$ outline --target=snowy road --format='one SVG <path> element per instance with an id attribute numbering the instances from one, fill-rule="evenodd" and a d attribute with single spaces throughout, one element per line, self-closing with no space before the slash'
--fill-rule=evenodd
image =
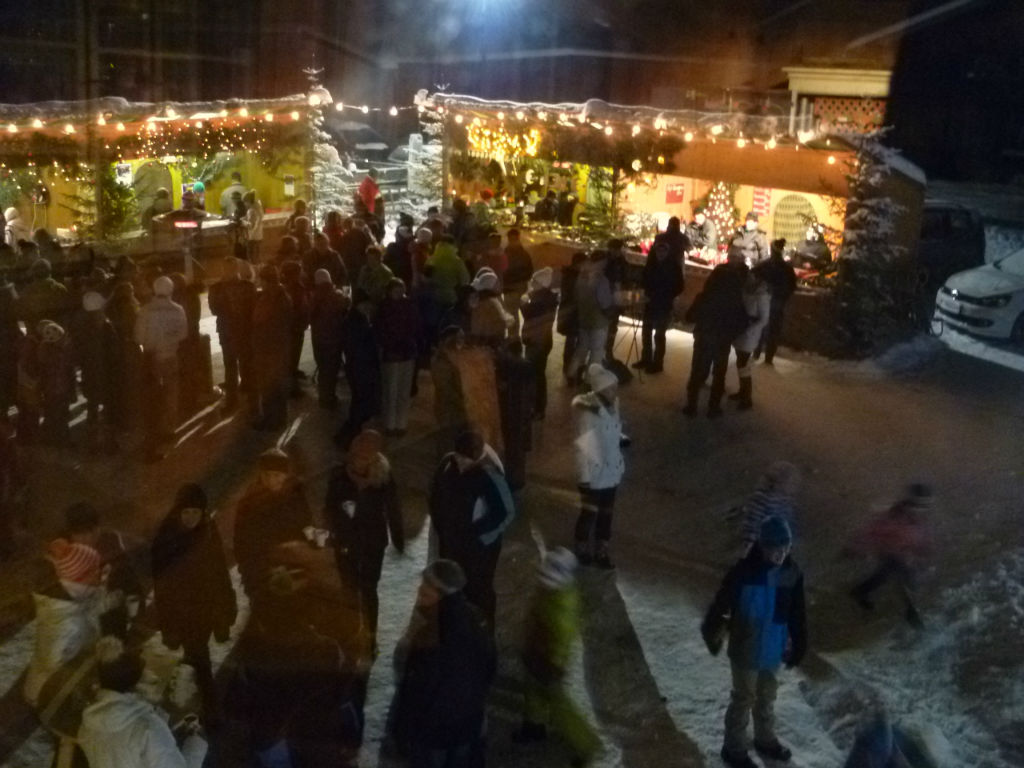
<path id="1" fill-rule="evenodd" d="M 747 493 L 770 460 L 788 457 L 804 471 L 796 556 L 806 570 L 811 597 L 812 656 L 800 671 L 784 673 L 778 708 L 781 736 L 793 745 L 800 768 L 837 766 L 873 701 L 884 700 L 897 716 L 939 723 L 957 751 L 955 765 L 999 768 L 1024 764 L 1020 637 L 1024 631 L 1021 457 L 1018 437 L 1024 425 L 1021 374 L 924 341 L 883 361 L 850 366 L 795 354 L 755 373 L 755 410 L 745 415 L 728 411 L 723 421 L 685 420 L 678 411 L 691 337 L 673 331 L 666 373 L 623 389 L 623 408 L 634 443 L 618 505 L 614 546 L 617 574 L 584 573 L 585 627 L 570 684 L 606 742 L 600 767 L 716 765 L 728 685 L 728 663 L 707 656 L 696 627 L 730 555 L 723 512 Z M 99 504 L 113 524 L 145 537 L 153 530 L 178 482 L 201 479 L 220 511 L 219 524 L 230 533 L 234 504 L 252 475 L 253 459 L 271 440 L 211 411 L 182 432 L 190 435 L 168 461 L 156 467 L 140 465 L 130 456 L 110 458 L 41 451 L 33 459 L 33 491 L 40 514 L 30 522 L 33 535 L 49 536 L 65 503 L 85 497 Z M 564 750 L 511 745 L 508 735 L 518 722 L 518 634 L 540 547 L 569 541 L 576 503 L 569 467 L 569 394 L 556 379 L 557 348 L 550 363 L 551 403 L 547 420 L 538 431 L 522 518 L 510 532 L 498 574 L 501 665 L 491 713 L 491 765 L 533 768 L 565 764 Z M 883 600 L 875 616 L 864 617 L 843 595 L 863 566 L 836 559 L 838 550 L 872 510 L 889 501 L 912 478 L 936 485 L 938 556 L 921 589 L 927 631 L 916 637 Z M 389 765 L 377 753 L 392 686 L 389 655 L 409 616 L 419 571 L 427 558 L 424 492 L 434 459 L 429 378 L 423 375 L 410 434 L 389 446 L 402 491 L 410 542 L 406 556 L 388 555 L 381 584 L 381 653 L 371 680 L 362 766 Z M 290 444 L 316 508 L 334 455 L 329 439 L 334 425 L 307 397 L 296 403 Z M 9 697 L 28 658 L 34 626 L 25 622 L 6 631 L 0 653 L 0 689 Z M 6 738 L 20 741 L 0 758 L 10 768 L 44 766 L 50 740 L 32 727 L 4 721 Z"/>

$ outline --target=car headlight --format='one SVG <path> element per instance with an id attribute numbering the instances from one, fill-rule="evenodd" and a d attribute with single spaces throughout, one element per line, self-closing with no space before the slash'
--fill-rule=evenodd
<path id="1" fill-rule="evenodd" d="M 1008 294 L 999 295 L 979 298 L 977 303 L 981 306 L 993 308 L 998 308 L 1006 306 L 1012 300 L 1012 295 Z"/>

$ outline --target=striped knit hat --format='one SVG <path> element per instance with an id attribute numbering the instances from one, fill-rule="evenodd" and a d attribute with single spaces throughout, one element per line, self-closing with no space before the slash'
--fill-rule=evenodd
<path id="1" fill-rule="evenodd" d="M 93 585 L 99 584 L 102 561 L 100 554 L 90 546 L 58 538 L 51 543 L 48 548 L 48 557 L 54 565 L 58 578 L 62 581 Z"/>

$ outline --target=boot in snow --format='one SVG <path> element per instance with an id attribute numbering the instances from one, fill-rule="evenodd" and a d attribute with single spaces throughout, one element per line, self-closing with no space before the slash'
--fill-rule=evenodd
<path id="1" fill-rule="evenodd" d="M 764 742 L 754 741 L 754 747 L 756 752 L 763 757 L 776 761 L 780 761 L 784 762 L 789 761 L 792 756 L 792 751 L 776 739 L 771 742 Z"/>
<path id="2" fill-rule="evenodd" d="M 757 763 L 752 760 L 746 752 L 737 753 L 728 751 L 723 747 L 720 754 L 723 761 L 730 768 L 760 768 Z"/>

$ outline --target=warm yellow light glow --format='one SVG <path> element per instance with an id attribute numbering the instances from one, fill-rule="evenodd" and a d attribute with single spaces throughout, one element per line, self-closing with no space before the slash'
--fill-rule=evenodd
<path id="1" fill-rule="evenodd" d="M 338 112 L 342 112 L 344 108 L 344 104 L 341 102 L 337 102 L 335 106 L 336 111 Z M 422 108 L 421 106 L 421 110 L 422 112 Z"/>
<path id="2" fill-rule="evenodd" d="M 745 139 L 741 138 L 737 140 L 737 147 L 741 149 L 745 147 L 747 143 Z"/>
<path id="3" fill-rule="evenodd" d="M 717 123 L 716 125 L 712 125 L 710 129 L 710 133 L 714 136 L 720 135 L 723 131 L 723 127 Z"/>
<path id="4" fill-rule="evenodd" d="M 195 121 L 194 126 L 197 129 L 202 129 L 204 124 L 203 125 L 203 121 L 199 120 Z"/>
<path id="5" fill-rule="evenodd" d="M 118 122 L 116 126 L 116 130 L 120 132 L 122 132 L 125 130 L 125 126 L 123 122 Z"/>
<path id="6" fill-rule="evenodd" d="M 833 165 L 837 162 L 835 156 L 831 155 L 827 158 L 828 165 Z"/>
<path id="7" fill-rule="evenodd" d="M 694 135 L 692 132 L 687 131 L 684 135 L 684 140 L 687 142 L 693 141 Z"/>
<path id="8" fill-rule="evenodd" d="M 464 120 L 463 116 L 460 114 L 456 114 L 454 120 L 457 124 L 462 124 Z M 474 124 L 478 124 L 478 123 L 476 119 L 474 119 Z"/>
<path id="9" fill-rule="evenodd" d="M 300 115 L 298 111 L 291 111 L 290 115 L 293 121 L 297 121 L 300 119 Z"/>
<path id="10" fill-rule="evenodd" d="M 170 119 L 175 119 L 179 116 L 174 109 L 168 106 L 165 111 L 166 117 Z"/>
<path id="11" fill-rule="evenodd" d="M 504 120 L 505 116 L 504 112 L 499 111 L 496 116 L 499 121 Z"/>
<path id="12" fill-rule="evenodd" d="M 614 131 L 612 126 L 609 125 L 604 128 L 604 133 L 609 136 L 611 136 L 612 135 Z"/>
<path id="13" fill-rule="evenodd" d="M 75 133 L 75 129 L 73 125 L 69 123 L 64 126 L 64 133 L 68 134 L 72 134 Z"/>
<path id="14" fill-rule="evenodd" d="M 662 154 L 657 157 L 657 163 L 661 165 L 665 164 L 665 158 Z"/>
<path id="15" fill-rule="evenodd" d="M 14 123 L 10 123 L 7 127 L 7 131 L 10 133 L 15 133 L 19 132 L 17 127 Z"/>
<path id="16" fill-rule="evenodd" d="M 398 115 L 398 109 L 396 106 L 392 106 L 389 110 L 389 114 L 393 117 Z"/>
<path id="17" fill-rule="evenodd" d="M 360 108 L 364 115 L 369 113 L 369 109 L 368 105 L 364 105 Z"/>
<path id="18" fill-rule="evenodd" d="M 774 149 L 777 145 L 776 139 L 772 136 L 769 140 L 765 145 L 767 149 Z"/>
<path id="19" fill-rule="evenodd" d="M 541 138 L 541 132 L 535 128 L 523 133 L 507 131 L 504 126 L 500 126 L 493 130 L 473 122 L 467 129 L 467 137 L 471 151 L 495 159 L 516 158 L 524 155 L 532 157 L 537 155 Z"/>
<path id="20" fill-rule="evenodd" d="M 151 131 L 151 132 L 156 130 L 157 129 L 157 125 L 155 122 L 151 121 L 147 123 L 147 130 Z"/>
<path id="21" fill-rule="evenodd" d="M 266 113 L 264 116 L 264 120 L 267 122 L 273 122 L 274 118 L 274 117 L 273 113 Z"/>
<path id="22" fill-rule="evenodd" d="M 515 113 L 515 115 L 518 120 L 522 120 L 526 117 L 524 111 L 520 110 Z"/>
<path id="23" fill-rule="evenodd" d="M 243 107 L 239 110 L 239 116 L 244 118 L 249 116 L 249 112 L 247 108 Z"/>
<path id="24" fill-rule="evenodd" d="M 632 127 L 631 132 L 633 136 L 637 136 L 641 131 L 641 126 L 635 123 Z"/>
<path id="25" fill-rule="evenodd" d="M 639 172 L 642 168 L 642 163 L 640 159 L 633 159 L 631 166 L 633 170 Z"/>
<path id="26" fill-rule="evenodd" d="M 106 121 L 103 115 L 99 114 L 96 121 L 98 126 L 104 126 L 106 125 Z"/>
<path id="27" fill-rule="evenodd" d="M 542 121 L 546 121 L 548 116 L 546 112 L 545 111 L 541 111 L 537 113 L 537 115 L 538 119 Z"/>
<path id="28" fill-rule="evenodd" d="M 319 94 L 315 93 L 311 93 L 308 98 L 308 104 L 312 107 L 318 107 L 321 103 L 321 98 Z"/>
<path id="29" fill-rule="evenodd" d="M 35 128 L 42 128 L 43 126 L 43 122 L 39 119 L 37 118 L 33 120 L 32 125 Z"/>

